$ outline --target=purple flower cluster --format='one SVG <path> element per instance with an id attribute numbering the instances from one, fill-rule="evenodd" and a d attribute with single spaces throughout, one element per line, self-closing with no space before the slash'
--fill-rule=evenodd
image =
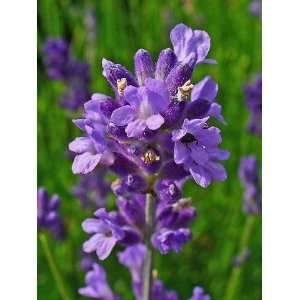
<path id="1" fill-rule="evenodd" d="M 141 300 L 143 289 L 141 271 L 144 267 L 144 250 L 146 246 L 157 250 L 164 255 L 171 251 L 179 252 L 192 236 L 189 226 L 196 216 L 196 210 L 191 205 L 191 199 L 182 196 L 182 186 L 186 179 L 193 178 L 198 185 L 205 188 L 215 181 L 225 181 L 227 174 L 221 162 L 229 158 L 229 153 L 218 148 L 222 141 L 220 129 L 210 124 L 211 117 L 225 124 L 220 105 L 216 101 L 218 86 L 208 75 L 194 86 L 191 80 L 195 67 L 203 63 L 216 63 L 206 58 L 210 49 L 210 37 L 205 31 L 194 30 L 181 23 L 171 30 L 170 38 L 174 50 L 168 48 L 161 51 L 155 65 L 153 62 L 150 53 L 143 49 L 137 51 L 134 58 L 135 71 L 134 75 L 123 66 L 104 59 L 102 60 L 103 74 L 115 92 L 115 99 L 102 94 L 94 94 L 89 101 L 84 104 L 84 114 L 82 119 L 74 120 L 75 125 L 83 131 L 83 135 L 70 143 L 69 148 L 75 155 L 72 167 L 73 173 L 86 176 L 103 168 L 116 174 L 119 178 L 111 184 L 111 188 L 117 198 L 117 211 L 108 211 L 104 208 L 100 208 L 94 213 L 94 217 L 86 219 L 82 224 L 83 230 L 92 236 L 82 245 L 85 253 L 96 253 L 100 260 L 106 259 L 117 245 L 127 248 L 119 256 L 120 262 L 128 267 L 131 271 L 136 298 Z M 150 291 L 153 295 L 153 299 L 177 299 L 176 293 L 165 289 L 160 281 L 154 280 Z M 192 300 L 206 300 L 210 298 L 199 288 L 195 288 Z M 150 214 L 153 220 L 149 223 Z"/>
<path id="2" fill-rule="evenodd" d="M 60 102 L 62 106 L 69 110 L 74 111 L 81 107 L 82 105 L 90 96 L 89 87 L 90 82 L 89 65 L 78 61 L 71 56 L 69 46 L 65 40 L 58 38 L 49 38 L 46 42 L 43 49 L 44 63 L 48 76 L 52 79 L 61 81 L 65 84 L 65 89 L 62 95 L 61 102 Z"/>
<path id="3" fill-rule="evenodd" d="M 145 50 L 138 50 L 135 56 L 135 77 L 122 66 L 103 59 L 103 74 L 116 92 L 116 101 L 102 94 L 94 94 L 91 100 L 85 104 L 85 110 L 84 119 L 74 120 L 75 124 L 86 133 L 84 137 L 76 138 L 70 145 L 69 149 L 77 154 L 73 164 L 73 172 L 77 174 L 86 174 L 92 171 L 98 164 L 109 166 L 117 173 L 125 174 L 129 171 L 139 172 L 143 175 L 162 173 L 167 174 L 166 168 L 177 164 L 176 171 L 173 175 L 181 178 L 189 173 L 200 186 L 206 187 L 213 181 L 222 181 L 226 179 L 226 173 L 219 161 L 227 159 L 229 155 L 226 151 L 221 150 L 217 147 L 221 142 L 220 130 L 213 126 L 209 126 L 209 118 L 214 117 L 223 122 L 220 105 L 214 101 L 218 90 L 217 84 L 208 76 L 194 86 L 191 82 L 191 78 L 194 67 L 198 64 L 212 61 L 205 59 L 210 47 L 210 39 L 206 31 L 194 30 L 180 23 L 171 32 L 171 40 L 175 50 L 168 49 L 161 51 L 155 68 L 149 53 Z"/>
<path id="4" fill-rule="evenodd" d="M 262 131 L 262 79 L 261 75 L 257 75 L 256 80 L 252 83 L 251 84 L 247 84 L 245 88 L 246 104 L 250 112 L 250 119 L 248 125 L 248 127 L 249 131 L 261 137 Z"/>
<path id="5" fill-rule="evenodd" d="M 242 158 L 240 164 L 239 173 L 240 179 L 245 189 L 244 194 L 244 211 L 249 214 L 260 214 L 262 207 L 262 203 L 260 183 L 260 178 L 258 168 L 258 164 L 257 160 L 255 156 L 247 156 Z"/>
<path id="6" fill-rule="evenodd" d="M 39 188 L 37 194 L 37 224 L 39 229 L 46 229 L 50 231 L 55 238 L 60 240 L 64 238 L 65 234 L 65 228 L 62 220 L 59 213 L 60 199 L 57 195 L 53 195 L 50 199 L 47 190 L 44 188 Z"/>

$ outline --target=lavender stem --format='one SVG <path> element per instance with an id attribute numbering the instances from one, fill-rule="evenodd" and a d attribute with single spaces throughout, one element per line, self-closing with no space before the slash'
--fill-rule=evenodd
<path id="1" fill-rule="evenodd" d="M 153 253 L 153 250 L 151 242 L 151 236 L 153 231 L 154 221 L 153 223 L 154 217 L 154 208 L 155 200 L 151 193 L 147 193 L 146 196 L 145 218 L 146 224 L 145 244 L 146 246 L 146 253 L 144 265 L 143 288 L 143 300 L 151 300 L 151 296 L 152 276 Z"/>
<path id="2" fill-rule="evenodd" d="M 60 295 L 63 300 L 70 300 L 70 299 L 67 292 L 66 291 L 61 275 L 58 269 L 57 265 L 50 249 L 46 235 L 40 233 L 39 237 L 41 242 L 41 245 L 43 249 L 51 271 L 59 291 Z"/>

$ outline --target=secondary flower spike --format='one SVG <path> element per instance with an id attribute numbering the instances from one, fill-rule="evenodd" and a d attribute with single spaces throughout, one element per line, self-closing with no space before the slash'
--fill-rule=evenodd
<path id="1" fill-rule="evenodd" d="M 250 116 L 248 124 L 248 130 L 252 133 L 257 134 L 255 135 L 261 136 L 262 132 L 262 79 L 261 75 L 258 75 L 253 83 L 250 83 L 245 86 L 245 91 L 246 103 L 247 107 L 250 112 Z"/>
<path id="2" fill-rule="evenodd" d="M 262 198 L 260 184 L 260 180 L 257 160 L 255 156 L 246 156 L 241 158 L 240 166 L 239 171 L 239 176 L 242 184 L 244 188 L 244 201 L 243 203 L 244 211 L 249 214 L 257 214 L 261 213 L 262 205 Z"/>
<path id="3" fill-rule="evenodd" d="M 49 38 L 45 43 L 43 50 L 43 57 L 44 63 L 48 76 L 52 79 L 62 81 L 65 87 L 61 97 L 60 104 L 65 108 L 71 111 L 76 111 L 82 106 L 85 101 L 87 101 L 90 95 L 89 87 L 90 83 L 90 74 L 89 65 L 81 62 L 71 56 L 69 44 L 64 39 L 58 38 Z"/>
<path id="4" fill-rule="evenodd" d="M 65 236 L 65 229 L 64 224 L 59 212 L 60 203 L 60 199 L 57 195 L 53 195 L 50 199 L 48 193 L 46 189 L 40 186 L 37 193 L 37 224 L 39 229 L 46 229 L 50 231 L 56 239 L 62 240 Z"/>

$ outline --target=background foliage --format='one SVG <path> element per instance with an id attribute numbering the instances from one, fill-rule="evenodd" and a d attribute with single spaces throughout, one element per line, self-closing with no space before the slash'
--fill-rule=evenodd
<path id="1" fill-rule="evenodd" d="M 215 183 L 205 190 L 189 182 L 186 187 L 186 194 L 192 197 L 199 215 L 192 227 L 194 236 L 193 241 L 185 246 L 181 255 L 171 254 L 163 257 L 156 253 L 155 264 L 160 277 L 168 288 L 178 290 L 181 299 L 189 299 L 194 285 L 201 285 L 212 295 L 212 299 L 237 300 L 256 300 L 261 298 L 261 217 L 247 217 L 242 210 L 242 190 L 238 177 L 238 168 L 240 156 L 250 154 L 257 154 L 260 162 L 261 152 L 261 140 L 246 131 L 246 123 L 249 115 L 244 103 L 243 84 L 254 77 L 261 70 L 261 21 L 249 13 L 249 0 L 160 1 L 116 0 L 87 1 L 79 0 L 39 0 L 38 5 L 38 184 L 47 187 L 50 193 L 58 193 L 62 199 L 62 212 L 68 228 L 68 238 L 63 244 L 50 239 L 50 246 L 63 276 L 64 282 L 72 299 L 80 299 L 77 289 L 83 285 L 84 274 L 79 271 L 78 265 L 81 245 L 86 236 L 82 231 L 80 225 L 83 219 L 92 213 L 81 209 L 78 200 L 71 195 L 70 189 L 79 179 L 71 173 L 71 163 L 66 156 L 67 144 L 79 133 L 71 121 L 73 117 L 58 105 L 62 84 L 48 79 L 42 64 L 41 48 L 46 38 L 50 36 L 66 38 L 71 44 L 72 53 L 77 57 L 89 63 L 92 70 L 92 92 L 112 93 L 103 76 L 100 63 L 104 57 L 133 69 L 133 55 L 138 48 L 144 48 L 150 51 L 155 61 L 160 50 L 170 46 L 169 31 L 176 23 L 183 22 L 192 27 L 206 30 L 212 38 L 212 47 L 209 57 L 215 58 L 218 62 L 217 66 L 205 65 L 198 68 L 193 78 L 194 83 L 208 73 L 219 83 L 219 92 L 218 101 L 223 105 L 223 114 L 228 124 L 222 127 L 223 137 L 223 148 L 231 151 L 231 157 L 225 164 L 229 177 L 225 183 Z M 118 264 L 115 256 L 111 255 L 104 263 L 112 287 L 125 299 L 133 299 L 129 275 L 126 269 Z M 60 298 L 44 254 L 38 243 L 38 297 L 44 300 Z M 96 39 L 88 39 L 85 17 L 88 11 L 93 11 L 96 17 Z M 251 250 L 251 258 L 239 268 L 233 268 L 232 261 L 245 245 Z M 114 205 L 111 198 L 110 206 Z"/>

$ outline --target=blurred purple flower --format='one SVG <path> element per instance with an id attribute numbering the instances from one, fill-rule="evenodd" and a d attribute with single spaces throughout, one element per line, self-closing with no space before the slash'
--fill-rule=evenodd
<path id="1" fill-rule="evenodd" d="M 90 95 L 89 88 L 90 80 L 89 65 L 78 61 L 71 56 L 69 46 L 66 41 L 60 38 L 49 38 L 45 43 L 43 50 L 45 68 L 49 77 L 54 80 L 59 80 L 63 82 L 65 86 L 60 103 L 64 108 L 74 111 L 81 107 L 84 102 L 87 101 Z"/>
<path id="2" fill-rule="evenodd" d="M 205 294 L 203 288 L 199 287 L 195 287 L 193 290 L 193 296 L 188 300 L 209 300 L 212 298 L 209 295 Z"/>
<path id="3" fill-rule="evenodd" d="M 79 290 L 79 294 L 83 296 L 97 299 L 106 300 L 115 300 L 120 298 L 114 294 L 107 282 L 106 275 L 106 274 L 103 268 L 98 264 L 94 263 L 92 266 L 92 270 L 88 272 L 87 273 L 85 279 L 86 287 L 80 288 Z"/>
<path id="4" fill-rule="evenodd" d="M 241 158 L 240 166 L 239 171 L 239 176 L 242 184 L 244 188 L 244 204 L 243 202 L 244 211 L 249 214 L 261 214 L 262 204 L 261 191 L 260 184 L 260 180 L 257 160 L 255 156 L 246 156 Z"/>
<path id="5" fill-rule="evenodd" d="M 247 107 L 250 112 L 250 119 L 248 125 L 248 127 L 249 131 L 260 136 L 261 136 L 262 132 L 262 79 L 261 75 L 257 75 L 256 80 L 252 83 L 246 85 L 245 87 L 245 91 L 246 103 Z"/>
<path id="6" fill-rule="evenodd" d="M 262 12 L 262 4 L 261 0 L 253 0 L 250 4 L 249 9 L 252 15 L 257 16 L 261 16 Z"/>
<path id="7" fill-rule="evenodd" d="M 49 230 L 56 239 L 62 240 L 65 236 L 65 228 L 63 222 L 59 213 L 60 199 L 57 195 L 53 195 L 50 199 L 47 190 L 42 187 L 38 189 L 37 196 L 37 224 L 39 229 L 45 229 Z"/>

